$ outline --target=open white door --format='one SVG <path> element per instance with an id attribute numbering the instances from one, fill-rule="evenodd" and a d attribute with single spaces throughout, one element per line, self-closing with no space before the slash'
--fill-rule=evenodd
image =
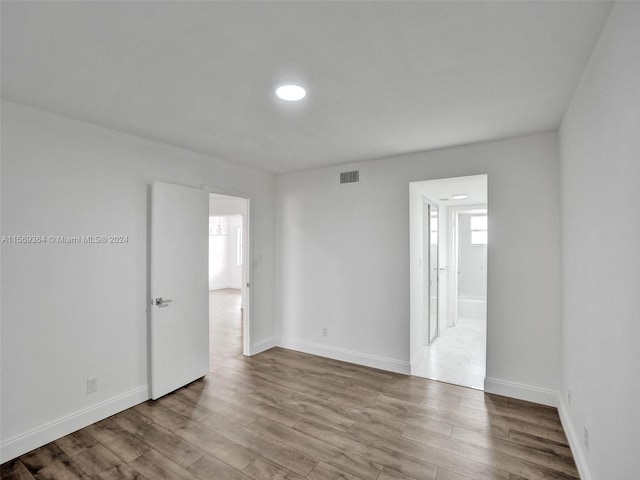
<path id="1" fill-rule="evenodd" d="M 199 189 L 158 182 L 154 182 L 152 191 L 151 254 L 151 398 L 156 399 L 207 374 L 209 353 L 208 290 L 208 238 L 209 204 L 207 192 Z"/>

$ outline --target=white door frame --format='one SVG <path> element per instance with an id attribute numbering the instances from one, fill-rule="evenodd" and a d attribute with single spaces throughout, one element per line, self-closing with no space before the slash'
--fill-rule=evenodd
<path id="1" fill-rule="evenodd" d="M 221 195 L 245 199 L 247 202 L 246 215 L 243 216 L 242 239 L 243 258 L 242 267 L 242 289 L 243 310 L 242 327 L 243 337 L 242 344 L 244 357 L 253 355 L 251 347 L 251 317 L 253 301 L 253 295 L 251 294 L 253 289 L 252 276 L 253 242 L 252 229 L 253 221 L 251 211 L 253 197 L 249 193 L 211 185 L 202 185 L 202 188 L 210 194 Z"/>
<path id="2" fill-rule="evenodd" d="M 431 225 L 432 219 L 432 211 L 439 212 L 439 204 L 422 195 L 422 230 L 427 232 L 426 243 L 423 232 L 423 250 L 422 254 L 423 262 L 423 280 L 426 284 L 427 296 L 422 298 L 423 304 L 423 316 L 426 309 L 426 324 L 424 345 L 429 346 L 438 338 L 440 329 L 439 324 L 439 267 L 439 226 L 436 235 L 436 247 L 435 262 L 431 255 L 432 235 Z M 431 294 L 432 290 L 432 271 L 435 267 L 436 274 L 435 285 L 436 298 L 435 305 L 435 320 L 436 324 L 435 335 L 432 336 L 432 322 L 433 318 Z M 425 211 L 425 207 L 427 212 L 427 226 L 424 225 Z M 425 264 L 427 275 L 425 280 L 424 276 L 424 272 Z M 425 243 L 427 247 L 425 252 Z"/>

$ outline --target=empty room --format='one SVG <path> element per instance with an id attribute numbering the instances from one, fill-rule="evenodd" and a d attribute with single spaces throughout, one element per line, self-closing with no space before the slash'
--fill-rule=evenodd
<path id="1" fill-rule="evenodd" d="M 640 1 L 33 1 L 1 0 L 0 215 L 0 477 L 4 479 L 460 480 L 481 479 L 635 480 L 640 477 L 640 50 Z"/>

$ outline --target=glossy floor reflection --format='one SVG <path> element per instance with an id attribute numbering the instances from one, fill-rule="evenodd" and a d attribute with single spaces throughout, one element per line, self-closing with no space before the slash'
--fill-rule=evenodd
<path id="1" fill-rule="evenodd" d="M 486 321 L 478 318 L 460 318 L 455 327 L 443 327 L 439 336 L 431 346 L 424 348 L 423 358 L 415 373 L 420 376 L 445 382 L 484 390 L 484 381 L 486 366 Z"/>

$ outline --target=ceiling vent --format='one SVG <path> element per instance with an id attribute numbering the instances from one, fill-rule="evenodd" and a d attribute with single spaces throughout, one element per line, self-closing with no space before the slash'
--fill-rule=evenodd
<path id="1" fill-rule="evenodd" d="M 355 171 L 341 172 L 340 175 L 340 184 L 344 184 L 359 183 L 359 170 L 353 170 Z"/>

